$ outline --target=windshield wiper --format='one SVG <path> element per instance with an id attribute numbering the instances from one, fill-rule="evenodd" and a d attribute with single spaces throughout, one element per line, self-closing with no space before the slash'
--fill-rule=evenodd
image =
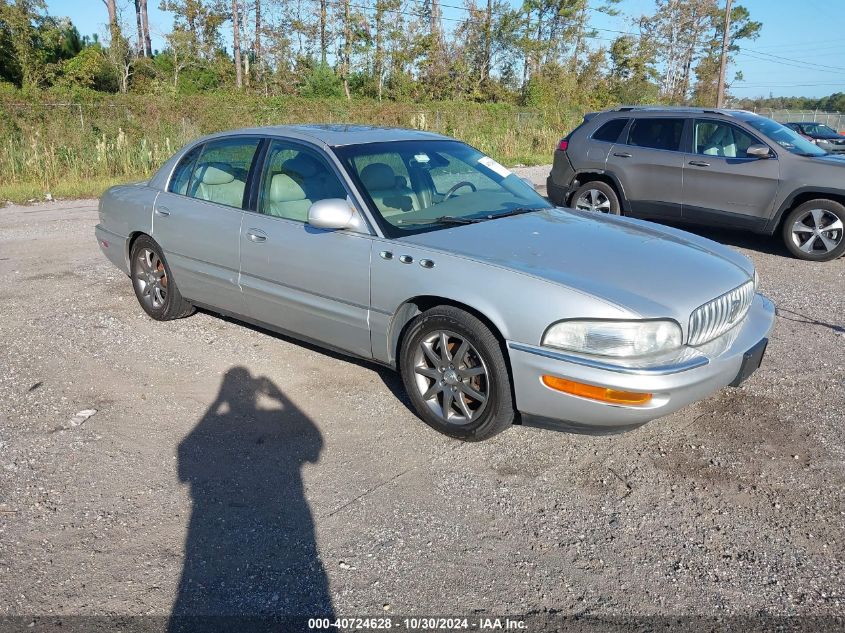
<path id="1" fill-rule="evenodd" d="M 441 216 L 436 218 L 412 222 L 400 222 L 403 224 L 413 224 L 418 225 L 433 224 L 456 225 L 465 225 L 477 223 L 482 221 L 485 219 L 448 216 Z"/>
<path id="2" fill-rule="evenodd" d="M 548 208 L 517 207 L 499 214 L 491 215 L 487 216 L 488 219 L 493 219 L 518 215 L 530 213 L 543 210 L 548 210 Z"/>

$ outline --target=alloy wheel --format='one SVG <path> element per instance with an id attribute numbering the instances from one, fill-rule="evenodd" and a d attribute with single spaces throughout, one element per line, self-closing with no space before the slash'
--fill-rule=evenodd
<path id="1" fill-rule="evenodd" d="M 134 276 L 134 280 L 138 287 L 140 298 L 151 309 L 158 310 L 164 305 L 167 295 L 167 276 L 164 264 L 158 254 L 147 248 L 143 248 L 138 252 Z"/>
<path id="2" fill-rule="evenodd" d="M 435 415 L 450 424 L 463 425 L 476 421 L 486 408 L 489 401 L 490 387 L 487 366 L 475 347 L 463 336 L 447 330 L 437 330 L 428 334 L 419 344 L 414 354 L 414 376 L 417 389 L 428 407 Z"/>
<path id="3" fill-rule="evenodd" d="M 578 198 L 575 204 L 575 208 L 579 210 L 606 213 L 611 213 L 611 203 L 608 197 L 601 191 L 597 189 L 588 189 Z"/>
<path id="4" fill-rule="evenodd" d="M 821 255 L 832 251 L 839 246 L 843 239 L 843 222 L 830 211 L 823 209 L 812 209 L 801 215 L 794 223 L 791 230 L 792 241 L 798 249 L 808 254 Z"/>

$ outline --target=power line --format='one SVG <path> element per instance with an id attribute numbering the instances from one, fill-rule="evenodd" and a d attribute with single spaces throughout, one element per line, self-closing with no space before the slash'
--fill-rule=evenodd
<path id="1" fill-rule="evenodd" d="M 792 63 L 785 61 L 781 61 L 759 56 L 755 54 L 741 51 L 738 55 L 748 57 L 760 61 L 779 64 L 783 66 L 788 66 L 805 70 L 813 70 L 826 72 L 826 74 L 841 75 L 845 74 L 845 68 L 841 69 L 841 71 L 832 71 L 820 66 L 802 63 Z"/>
<path id="2" fill-rule="evenodd" d="M 766 56 L 778 60 L 802 63 L 806 65 L 810 65 L 814 67 L 845 71 L 845 67 L 832 66 L 818 63 L 806 63 L 801 60 L 773 54 L 745 47 L 743 47 L 739 50 Z"/>

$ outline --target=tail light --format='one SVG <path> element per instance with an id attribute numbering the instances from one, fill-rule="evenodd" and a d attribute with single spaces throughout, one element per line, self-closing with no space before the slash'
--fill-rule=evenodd
<path id="1" fill-rule="evenodd" d="M 559 141 L 559 143 L 557 149 L 561 151 L 566 151 L 568 148 L 568 139 L 564 138 Z"/>

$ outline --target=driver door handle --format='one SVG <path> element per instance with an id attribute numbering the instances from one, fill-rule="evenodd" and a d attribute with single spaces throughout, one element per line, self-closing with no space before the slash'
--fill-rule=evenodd
<path id="1" fill-rule="evenodd" d="M 615 152 L 613 155 L 617 157 L 624 158 L 631 158 L 632 156 L 633 155 L 627 152 Z"/>
<path id="2" fill-rule="evenodd" d="M 170 209 L 164 206 L 157 206 L 155 210 L 156 215 L 163 216 L 170 216 Z"/>
<path id="3" fill-rule="evenodd" d="M 267 238 L 266 234 L 262 231 L 258 229 L 248 229 L 247 236 L 250 241 L 257 243 L 266 242 Z"/>
<path id="4" fill-rule="evenodd" d="M 702 167 L 709 167 L 711 163 L 703 161 L 698 161 L 692 160 L 694 161 L 689 161 L 689 165 L 697 166 Z"/>

